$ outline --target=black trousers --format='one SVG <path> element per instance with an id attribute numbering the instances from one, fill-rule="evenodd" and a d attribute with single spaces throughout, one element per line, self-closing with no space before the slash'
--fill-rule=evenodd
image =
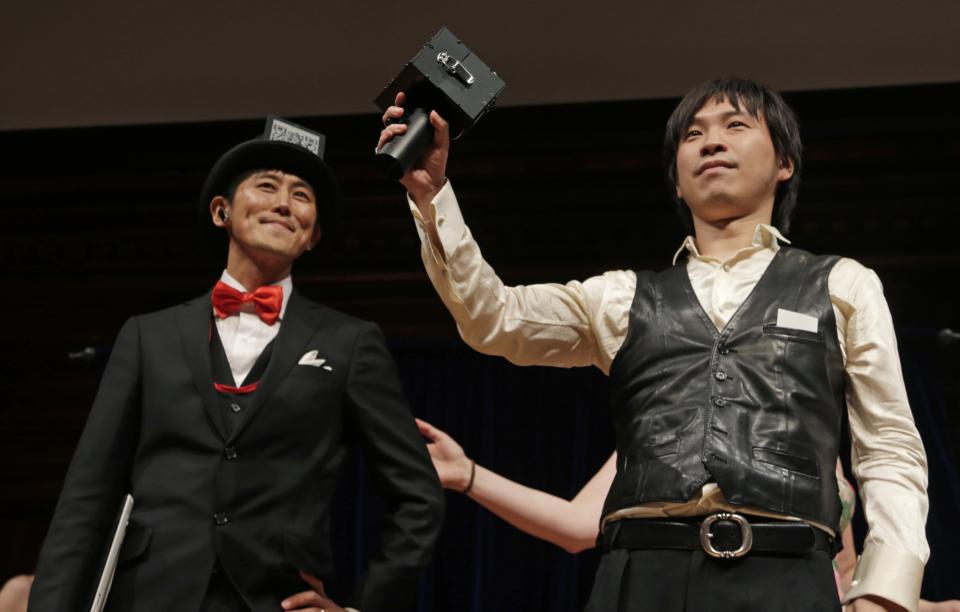
<path id="1" fill-rule="evenodd" d="M 637 550 L 613 549 L 603 555 L 585 612 L 751 612 L 756 611 L 805 612 L 822 611 L 837 612 L 841 611 L 831 560 L 825 552 L 815 550 L 801 554 L 749 554 L 739 559 L 725 560 L 712 558 L 700 550 Z"/>

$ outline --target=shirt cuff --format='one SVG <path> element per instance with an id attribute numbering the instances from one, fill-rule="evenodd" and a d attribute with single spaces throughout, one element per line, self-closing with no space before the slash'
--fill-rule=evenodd
<path id="1" fill-rule="evenodd" d="M 904 607 L 912 612 L 917 612 L 924 566 L 920 560 L 898 548 L 887 545 L 868 545 L 858 561 L 851 587 L 844 597 L 844 605 L 857 598 L 869 595 L 883 598 Z"/>
<path id="2" fill-rule="evenodd" d="M 417 228 L 422 244 L 430 249 L 438 264 L 442 265 L 443 259 L 450 257 L 464 235 L 466 226 L 455 194 L 448 179 L 431 201 L 437 231 L 442 245 L 432 245 L 425 229 L 425 220 L 419 209 L 408 193 L 407 200 Z M 433 253 L 434 248 L 442 249 L 444 258 L 436 258 L 437 253 Z"/>

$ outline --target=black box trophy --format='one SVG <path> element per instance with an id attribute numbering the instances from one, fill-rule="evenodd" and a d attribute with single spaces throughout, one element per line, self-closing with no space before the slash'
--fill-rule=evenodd
<path id="1" fill-rule="evenodd" d="M 426 43 L 419 53 L 409 62 L 374 101 L 383 110 L 394 104 L 396 94 L 402 90 L 406 96 L 404 122 L 409 125 L 406 133 L 396 136 L 376 153 L 376 163 L 389 179 L 399 179 L 413 165 L 433 139 L 434 131 L 429 121 L 430 110 L 436 110 L 450 125 L 451 139 L 459 138 L 481 118 L 493 105 L 505 86 L 504 81 L 464 45 L 458 37 L 444 27 Z"/>

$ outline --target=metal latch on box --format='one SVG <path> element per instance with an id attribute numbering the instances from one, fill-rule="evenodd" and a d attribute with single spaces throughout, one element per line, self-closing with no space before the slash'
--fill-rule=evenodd
<path id="1" fill-rule="evenodd" d="M 468 86 L 472 85 L 475 79 L 473 75 L 469 72 L 461 62 L 451 56 L 446 51 L 440 51 L 435 60 L 445 68 L 447 72 L 459 78 L 464 84 Z"/>

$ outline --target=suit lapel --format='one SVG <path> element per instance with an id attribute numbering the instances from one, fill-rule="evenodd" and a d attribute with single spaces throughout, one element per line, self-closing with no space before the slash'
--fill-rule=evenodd
<path id="1" fill-rule="evenodd" d="M 243 432 L 291 369 L 295 366 L 312 336 L 315 326 L 316 311 L 311 307 L 311 303 L 295 290 L 291 294 L 285 314 L 280 324 L 281 328 L 274 343 L 272 356 L 253 396 L 249 407 L 245 412 L 229 441 L 234 440 Z"/>
<path id="2" fill-rule="evenodd" d="M 223 439 L 227 437 L 218 408 L 217 396 L 214 390 L 210 358 L 209 336 L 212 319 L 210 300 L 210 292 L 203 296 L 184 304 L 178 311 L 178 328 L 184 360 L 192 376 L 198 395 L 202 401 L 211 425 Z"/>

